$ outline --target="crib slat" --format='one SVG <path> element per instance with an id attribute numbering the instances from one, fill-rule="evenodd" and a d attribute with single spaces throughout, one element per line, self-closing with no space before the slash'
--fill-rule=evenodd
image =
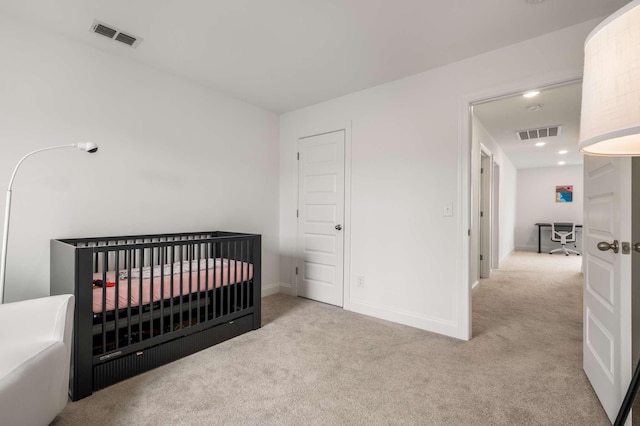
<path id="1" fill-rule="evenodd" d="M 252 276 L 250 273 L 252 264 L 250 258 L 252 250 L 252 244 L 251 240 L 246 242 L 247 250 L 245 257 L 245 261 L 247 266 L 246 272 L 246 276 L 245 280 L 246 282 L 245 286 L 246 300 L 246 308 L 250 308 L 251 298 L 251 294 Z"/>
<path id="2" fill-rule="evenodd" d="M 102 353 L 106 353 L 106 318 L 107 310 L 106 306 L 107 300 L 107 285 L 106 273 L 107 269 L 105 268 L 103 269 L 102 302 Z"/>
<path id="3" fill-rule="evenodd" d="M 196 279 L 197 283 L 196 306 L 197 306 L 196 311 L 197 312 L 196 317 L 196 321 L 199 325 L 200 321 L 200 294 L 202 290 L 201 285 L 201 275 L 200 271 L 201 265 L 201 259 L 202 255 L 201 250 L 201 245 L 199 244 L 195 247 L 197 248 L 196 252 L 197 266 Z M 206 258 L 204 262 L 207 262 Z"/>
<path id="4" fill-rule="evenodd" d="M 237 245 L 237 241 L 234 240 L 233 245 L 234 249 L 234 253 L 233 257 L 234 261 L 234 277 L 233 281 L 234 281 L 233 287 L 234 291 L 234 297 L 235 295 L 233 306 L 234 307 L 233 311 L 235 312 L 238 308 L 238 284 L 237 286 L 238 280 L 238 268 Z"/>
<path id="5" fill-rule="evenodd" d="M 254 266 L 253 275 L 249 282 L 247 290 L 248 307 L 253 307 L 253 299 L 252 294 L 255 294 L 255 288 L 253 293 L 250 291 L 252 286 L 255 286 L 256 278 L 256 270 Z M 248 252 L 247 261 L 250 265 L 254 265 L 254 259 L 253 258 L 254 249 L 252 239 L 248 243 L 249 247 Z"/>
<path id="6" fill-rule="evenodd" d="M 206 288 L 205 298 L 206 298 L 204 319 L 206 322 L 209 318 L 209 308 L 208 310 L 209 304 L 208 292 L 209 286 L 209 264 L 208 259 L 210 258 L 209 254 L 209 244 L 204 243 L 205 253 L 205 257 L 206 261 L 205 270 L 205 290 Z M 215 267 L 215 260 L 213 261 L 214 269 Z M 213 293 L 215 293 L 215 289 L 214 287 Z M 214 270 L 215 275 L 215 269 Z"/>
<path id="7" fill-rule="evenodd" d="M 227 247 L 225 255 L 228 262 L 227 263 L 227 279 L 226 290 L 227 314 L 231 312 L 231 303 L 229 283 L 230 283 L 230 266 L 229 262 L 230 252 L 230 241 L 227 241 Z"/>
<path id="8" fill-rule="evenodd" d="M 149 307 L 150 311 L 149 328 L 150 337 L 153 338 L 154 334 L 153 320 L 154 316 L 153 315 L 155 295 L 154 290 L 154 263 L 153 265 L 154 257 L 154 249 L 149 247 L 149 260 L 150 264 L 148 265 L 150 270 L 150 300 Z"/>
<path id="9" fill-rule="evenodd" d="M 170 332 L 174 331 L 174 316 L 173 312 L 174 302 L 174 287 L 173 283 L 174 277 L 175 250 L 175 246 L 171 246 L 171 250 L 170 277 L 169 281 L 170 287 L 170 313 L 171 311 L 170 320 Z"/>
<path id="10" fill-rule="evenodd" d="M 165 258 L 166 252 L 164 248 L 160 248 L 158 254 L 159 258 L 160 270 L 160 291 L 161 295 L 160 300 L 160 326 L 159 333 L 160 335 L 164 334 L 164 290 L 164 270 Z"/>
<path id="11" fill-rule="evenodd" d="M 139 274 L 139 287 L 138 291 L 139 295 L 138 304 L 138 338 L 140 342 L 142 339 L 142 327 L 143 321 L 142 317 L 143 305 L 143 274 L 144 254 L 144 249 L 137 249 L 136 261 L 139 256 L 138 268 Z"/>
<path id="12" fill-rule="evenodd" d="M 191 258 L 191 245 L 184 245 L 186 258 L 187 259 L 182 259 L 183 273 L 187 273 L 184 270 L 185 260 L 189 263 L 189 270 L 188 268 L 189 273 L 187 277 L 185 277 L 186 283 L 189 287 L 189 290 L 184 294 L 186 303 L 186 311 L 188 311 L 186 315 L 186 327 L 189 327 L 191 323 L 191 294 L 190 290 L 191 282 L 191 270 L 190 266 Z M 184 328 L 184 322 L 183 325 Z"/>
<path id="13" fill-rule="evenodd" d="M 184 257 L 184 246 L 180 244 L 179 249 L 179 268 L 180 272 L 179 285 L 180 286 L 179 291 L 180 296 L 179 307 L 180 308 L 179 315 L 179 328 L 181 329 L 183 326 L 183 285 L 184 281 L 183 274 L 183 263 L 182 261 Z"/>
<path id="14" fill-rule="evenodd" d="M 214 269 L 213 276 L 212 308 L 212 317 L 215 318 L 217 317 L 217 291 L 218 293 L 217 286 L 217 264 L 216 247 L 216 243 L 211 243 L 212 252 L 212 256 L 211 256 L 214 260 L 214 266 L 213 264 Z"/>
<path id="15" fill-rule="evenodd" d="M 236 302 L 236 306 L 239 306 L 240 310 L 244 309 L 244 300 L 242 297 L 242 289 L 244 286 L 244 242 L 240 240 L 240 279 L 238 279 L 238 285 L 240 286 L 240 290 L 238 290 L 240 294 L 240 299 L 238 299 L 239 305 Z M 236 270 L 236 280 L 238 277 L 238 273 Z"/>
<path id="16" fill-rule="evenodd" d="M 242 257 L 242 293 L 242 305 L 243 309 L 248 309 L 249 292 L 248 285 L 249 275 L 249 271 L 248 267 L 249 263 L 248 258 L 250 250 L 250 241 L 243 241 L 244 250 Z"/>
<path id="17" fill-rule="evenodd" d="M 129 259 L 126 266 L 127 272 L 127 289 L 128 287 L 127 295 L 127 345 L 130 345 L 132 342 L 132 335 L 131 318 L 132 314 L 131 307 L 132 283 L 131 272 L 132 271 L 131 267 L 131 263 L 130 259 Z M 128 250 L 125 258 L 128 259 L 131 255 L 131 250 Z"/>

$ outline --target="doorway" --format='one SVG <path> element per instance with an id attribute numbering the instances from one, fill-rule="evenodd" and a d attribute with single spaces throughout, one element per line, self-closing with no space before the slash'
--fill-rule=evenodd
<path id="1" fill-rule="evenodd" d="M 581 191 L 582 176 L 581 167 L 582 157 L 577 149 L 580 110 L 581 78 L 565 78 L 562 83 L 529 83 L 519 89 L 513 87 L 466 100 L 467 116 L 463 117 L 463 124 L 469 139 L 463 142 L 462 150 L 467 168 L 463 170 L 463 192 L 468 198 L 463 198 L 463 229 L 469 227 L 463 242 L 463 256 L 469 260 L 463 271 L 467 279 L 464 302 L 469 311 L 469 338 L 471 338 L 472 320 L 471 295 L 478 287 L 480 278 L 495 269 L 516 250 L 537 251 L 539 239 L 535 223 L 553 221 L 557 217 L 564 221 L 569 218 L 554 213 L 555 209 L 582 211 L 582 194 L 572 203 L 561 205 L 554 202 L 555 185 L 574 185 Z M 540 187 L 542 179 L 552 180 L 539 193 L 531 194 L 519 187 L 521 178 L 532 170 L 548 166 L 552 172 L 540 174 L 541 178 L 531 178 L 531 185 Z M 568 166 L 577 170 L 571 179 L 557 178 L 552 169 L 559 170 Z M 480 222 L 480 210 L 494 225 L 487 231 L 487 224 Z M 536 87 L 539 97 L 523 97 L 524 92 Z M 480 265 L 481 250 L 483 262 L 487 251 L 489 255 L 488 265 Z M 481 176 L 480 169 L 491 170 L 490 176 Z M 544 137 L 552 137 L 540 148 L 534 144 L 545 141 Z M 529 205 L 516 204 L 519 199 L 528 199 Z M 489 201 L 489 213 L 481 204 Z M 539 214 L 540 205 L 550 210 Z M 565 153 L 564 144 L 572 140 L 573 148 L 569 144 Z M 488 198 L 481 195 L 481 191 L 492 195 Z M 549 247 L 552 243 L 544 241 L 543 246 Z M 559 124 L 558 129 L 547 130 Z M 581 217 L 574 220 L 581 223 Z"/>

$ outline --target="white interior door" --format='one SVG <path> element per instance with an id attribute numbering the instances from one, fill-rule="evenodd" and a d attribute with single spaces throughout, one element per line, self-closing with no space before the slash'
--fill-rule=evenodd
<path id="1" fill-rule="evenodd" d="M 621 247 L 623 242 L 629 242 L 631 235 L 631 158 L 597 157 L 585 156 L 584 168 L 585 186 L 585 207 L 583 232 L 584 272 L 583 367 L 599 399 L 612 422 L 616 417 L 630 380 L 632 367 L 631 352 L 631 256 L 623 253 L 622 246 L 616 254 L 613 250 L 603 251 L 597 248 L 600 242 L 612 243 L 615 239 Z"/>
<path id="2" fill-rule="evenodd" d="M 333 132 L 299 139 L 298 250 L 298 267 L 297 295 L 338 306 L 343 306 L 344 281 L 344 267 L 343 263 L 344 253 L 345 163 L 345 130 Z"/>

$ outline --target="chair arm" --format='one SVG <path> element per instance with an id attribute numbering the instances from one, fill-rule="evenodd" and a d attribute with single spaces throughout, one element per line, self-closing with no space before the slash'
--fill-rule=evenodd
<path id="1" fill-rule="evenodd" d="M 70 346 L 73 319 L 74 299 L 73 295 L 58 295 L 0 305 L 0 342 L 7 342 L 25 340 L 54 340 L 63 341 Z"/>

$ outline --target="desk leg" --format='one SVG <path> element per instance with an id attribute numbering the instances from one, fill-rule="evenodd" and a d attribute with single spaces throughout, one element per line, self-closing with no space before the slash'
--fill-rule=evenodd
<path id="1" fill-rule="evenodd" d="M 538 225 L 538 253 L 541 253 L 541 226 Z"/>

